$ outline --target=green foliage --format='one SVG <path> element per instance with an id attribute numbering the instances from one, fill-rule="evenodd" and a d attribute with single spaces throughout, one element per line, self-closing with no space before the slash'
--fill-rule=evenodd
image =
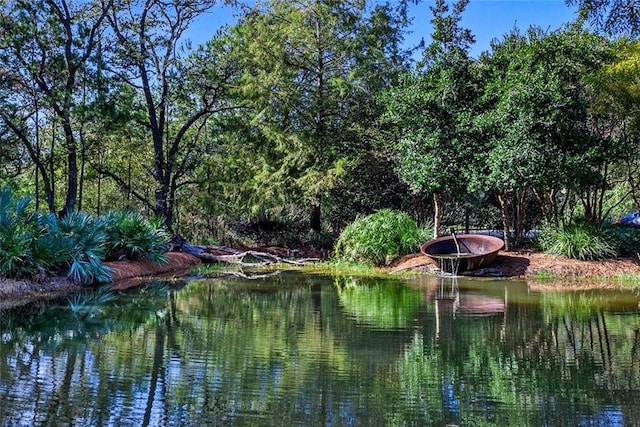
<path id="1" fill-rule="evenodd" d="M 637 256 L 640 252 L 640 228 L 626 227 L 610 227 L 605 229 L 605 232 L 611 243 L 614 247 L 618 256 Z"/>
<path id="2" fill-rule="evenodd" d="M 0 271 L 5 275 L 12 277 L 22 276 L 29 271 L 29 264 L 25 255 L 28 251 L 30 244 L 30 238 L 26 225 L 30 223 L 31 219 L 26 215 L 25 210 L 30 200 L 28 198 L 16 201 L 14 205 L 10 190 L 3 190 L 0 197 Z"/>
<path id="3" fill-rule="evenodd" d="M 123 255 L 130 259 L 146 258 L 158 263 L 166 262 L 166 253 L 168 249 L 169 235 L 162 226 L 162 221 L 158 219 L 149 220 L 138 213 L 124 213 L 110 214 L 103 217 L 94 217 L 85 213 L 73 212 L 58 220 L 53 214 L 42 214 L 28 210 L 31 199 L 27 197 L 15 201 L 10 190 L 0 190 L 0 275 L 7 277 L 22 278 L 31 278 L 42 274 L 63 272 L 76 283 L 87 284 L 107 282 L 111 280 L 110 269 L 103 264 L 103 260 Z"/>
<path id="4" fill-rule="evenodd" d="M 596 98 L 593 78 L 612 57 L 611 45 L 596 35 L 576 26 L 550 33 L 532 27 L 525 35 L 515 30 L 499 42 L 492 43 L 492 53 L 481 56 L 477 70 L 482 74 L 483 94 L 480 98 L 482 113 L 475 116 L 474 125 L 486 145 L 476 153 L 483 166 L 474 180 L 473 187 L 494 190 L 517 198 L 514 223 L 519 224 L 528 221 L 524 207 L 525 195 L 535 188 L 537 205 L 549 221 L 557 221 L 560 208 L 560 196 L 565 188 L 588 194 L 578 200 L 605 201 L 598 193 L 609 185 L 610 163 L 620 160 L 620 154 L 634 149 L 622 149 L 622 144 L 598 130 L 610 125 L 596 124 L 605 119 L 606 114 L 596 115 L 590 106 Z M 586 218 L 595 224 L 601 219 L 598 215 L 605 210 L 596 205 L 583 203 Z"/>
<path id="5" fill-rule="evenodd" d="M 545 319 L 548 322 L 555 319 L 561 319 L 569 316 L 577 320 L 584 321 L 588 320 L 596 316 L 606 305 L 606 298 L 599 294 L 593 295 L 583 292 L 581 293 L 546 293 L 542 295 L 542 307 Z"/>
<path id="6" fill-rule="evenodd" d="M 107 236 L 105 232 L 105 225 L 104 221 L 81 212 L 73 212 L 60 219 L 56 227 L 49 231 L 67 246 L 69 258 L 68 262 L 69 266 L 67 276 L 76 283 L 87 284 L 106 282 L 111 281 L 110 269 L 103 264 Z"/>
<path id="7" fill-rule="evenodd" d="M 68 299 L 70 309 L 75 316 L 82 320 L 88 318 L 92 318 L 102 313 L 102 306 L 112 301 L 116 296 L 109 286 L 102 286 L 95 291 L 79 293 L 72 298 Z"/>
<path id="8" fill-rule="evenodd" d="M 614 244 L 611 243 L 607 234 L 600 229 L 583 223 L 574 223 L 563 229 L 546 228 L 541 234 L 538 239 L 538 243 L 545 252 L 552 254 L 560 255 L 581 260 L 594 260 L 608 258 L 616 256 L 616 250 Z"/>
<path id="9" fill-rule="evenodd" d="M 60 241 L 49 234 L 47 230 L 52 218 L 51 216 L 41 216 L 28 210 L 32 198 L 27 197 L 14 201 L 11 189 L 5 189 L 0 192 L 0 275 L 17 278 L 31 277 L 37 274 L 51 269 L 57 264 L 63 261 L 66 252 Z"/>
<path id="10" fill-rule="evenodd" d="M 635 39 L 640 33 L 640 21 L 638 18 L 638 12 L 637 5 L 633 2 L 622 0 L 564 0 L 569 5 L 575 5 L 579 8 L 582 19 L 588 19 L 591 25 L 598 30 L 603 32 L 611 36 L 629 36 Z"/>
<path id="11" fill-rule="evenodd" d="M 132 260 L 141 259 L 148 259 L 158 264 L 167 263 L 166 251 L 168 250 L 170 237 L 168 233 L 163 227 L 162 220 L 158 218 L 148 219 L 138 212 L 119 212 L 117 213 L 110 213 L 104 216 L 106 238 L 106 258 L 113 260 L 125 257 Z"/>
<path id="12" fill-rule="evenodd" d="M 386 109 L 383 118 L 394 127 L 400 137 L 394 145 L 393 151 L 397 159 L 399 176 L 415 194 L 428 192 L 462 194 L 466 186 L 465 174 L 469 169 L 474 150 L 474 141 L 470 134 L 473 104 L 476 97 L 476 84 L 472 70 L 473 63 L 469 56 L 469 49 L 474 41 L 469 31 L 460 25 L 461 15 L 468 1 L 462 0 L 456 2 L 451 13 L 447 3 L 440 0 L 432 7 L 434 31 L 432 35 L 433 41 L 424 52 L 421 68 L 412 73 L 407 73 L 400 83 L 381 95 Z"/>
<path id="13" fill-rule="evenodd" d="M 336 278 L 335 283 L 340 303 L 344 310 L 360 324 L 379 329 L 387 329 L 405 328 L 411 324 L 421 303 L 421 292 L 406 286 L 378 281 L 374 284 L 361 285 L 359 281 L 352 278 Z"/>
<path id="14" fill-rule="evenodd" d="M 334 257 L 348 261 L 371 263 L 375 265 L 386 265 L 399 256 L 418 251 L 420 243 L 427 239 L 428 232 L 426 228 L 420 228 L 414 219 L 402 212 L 387 209 L 383 209 L 371 215 L 359 218 L 346 227 L 339 236 L 334 248 Z"/>
<path id="15" fill-rule="evenodd" d="M 58 219 L 52 214 L 37 214 L 39 228 L 39 232 L 36 238 L 34 238 L 31 247 L 31 256 L 40 273 L 49 272 L 58 272 L 64 269 L 69 258 L 70 250 L 68 242 L 53 231 L 57 229 L 58 223 Z"/>
<path id="16" fill-rule="evenodd" d="M 356 159 L 359 151 L 365 151 L 371 139 L 368 134 L 375 125 L 382 106 L 374 99 L 377 91 L 395 81 L 407 58 L 401 47 L 401 30 L 407 22 L 404 16 L 405 1 L 393 2 L 398 7 L 382 6 L 369 7 L 365 2 L 354 0 L 338 2 L 322 0 L 292 2 L 280 0 L 271 0 L 245 15 L 233 31 L 237 39 L 240 64 L 244 72 L 239 90 L 248 107 L 238 112 L 247 116 L 238 123 L 251 126 L 251 130 L 240 131 L 249 137 L 239 141 L 241 164 L 228 164 L 232 168 L 240 168 L 244 182 L 231 188 L 235 192 L 248 190 L 245 206 L 271 212 L 289 203 L 304 207 L 314 231 L 320 231 L 318 220 L 323 217 L 327 198 L 348 179 L 346 166 Z"/>

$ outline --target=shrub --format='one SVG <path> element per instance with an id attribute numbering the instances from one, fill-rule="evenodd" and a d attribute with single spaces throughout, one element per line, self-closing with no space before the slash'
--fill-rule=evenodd
<path id="1" fill-rule="evenodd" d="M 28 278 L 50 270 L 63 261 L 67 255 L 65 249 L 59 240 L 54 238 L 49 238 L 48 231 L 48 225 L 51 220 L 50 216 L 45 216 L 29 212 L 30 198 L 28 197 L 14 201 L 11 190 L 5 189 L 0 192 L 0 275 L 7 277 L 20 278 Z"/>
<path id="2" fill-rule="evenodd" d="M 141 259 L 148 259 L 157 263 L 167 263 L 166 253 L 169 248 L 170 234 L 162 227 L 162 220 L 158 218 L 148 219 L 138 212 L 120 212 L 118 213 L 111 213 L 104 216 L 104 221 L 106 225 L 107 242 L 106 255 L 107 259 L 115 260 L 124 257 L 132 260 Z"/>
<path id="3" fill-rule="evenodd" d="M 107 236 L 105 232 L 105 224 L 102 220 L 81 212 L 79 213 L 71 213 L 62 218 L 57 222 L 57 226 L 52 226 L 52 234 L 57 237 L 66 245 L 69 257 L 67 276 L 76 283 L 87 284 L 106 282 L 111 281 L 110 269 L 103 264 Z"/>
<path id="4" fill-rule="evenodd" d="M 617 255 L 614 244 L 611 243 L 609 238 L 603 230 L 583 223 L 576 223 L 570 225 L 563 229 L 555 229 L 548 227 L 544 229 L 538 239 L 538 243 L 542 250 L 551 254 L 562 255 L 571 258 L 582 260 L 594 260 L 613 257 Z"/>
<path id="5" fill-rule="evenodd" d="M 10 277 L 20 277 L 34 273 L 33 264 L 29 256 L 31 241 L 31 236 L 30 229 L 33 222 L 33 217 L 25 213 L 30 200 L 29 198 L 22 199 L 14 203 L 11 191 L 5 188 L 0 194 L 0 271 L 4 275 Z"/>
<path id="6" fill-rule="evenodd" d="M 54 214 L 37 214 L 37 222 L 39 226 L 39 233 L 33 240 L 31 248 L 33 260 L 38 267 L 39 273 L 53 272 L 56 273 L 64 269 L 70 259 L 69 244 L 56 231 L 58 228 L 58 220 Z"/>
<path id="7" fill-rule="evenodd" d="M 111 281 L 110 270 L 102 263 L 106 258 L 115 259 L 123 255 L 130 259 L 146 258 L 158 263 L 167 262 L 166 252 L 169 246 L 169 234 L 164 230 L 160 219 L 147 219 L 140 214 L 131 212 L 112 214 L 97 218 L 84 213 L 71 213 L 58 220 L 53 214 L 42 214 L 29 211 L 30 197 L 15 201 L 9 189 L 0 190 L 0 276 L 30 278 L 47 273 L 56 273 L 66 271 L 67 276 L 76 283 L 87 284 Z"/>
<path id="8" fill-rule="evenodd" d="M 399 256 L 417 251 L 421 242 L 426 240 L 427 230 L 419 227 L 414 219 L 402 212 L 385 209 L 371 215 L 359 218 L 346 227 L 340 235 L 334 247 L 334 253 L 335 257 L 348 261 L 371 263 L 378 266 L 388 264 Z"/>
<path id="9" fill-rule="evenodd" d="M 614 246 L 618 256 L 637 256 L 640 252 L 640 228 L 634 227 L 621 227 L 613 226 L 605 229 L 606 234 L 613 246 Z"/>

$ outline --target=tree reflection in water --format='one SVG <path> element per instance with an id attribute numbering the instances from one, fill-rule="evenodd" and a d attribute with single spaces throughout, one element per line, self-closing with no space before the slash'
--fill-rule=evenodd
<path id="1" fill-rule="evenodd" d="M 284 274 L 263 280 L 194 281 L 183 287 L 155 285 L 120 295 L 101 306 L 94 316 L 75 316 L 66 301 L 0 313 L 0 422 L 4 425 L 188 425 L 355 424 L 568 425 L 623 425 L 639 418 L 640 370 L 637 363 L 640 322 L 637 297 L 620 293 L 579 292 L 538 294 L 529 292 L 525 283 L 481 281 L 443 282 L 438 278 L 409 282 Z"/>

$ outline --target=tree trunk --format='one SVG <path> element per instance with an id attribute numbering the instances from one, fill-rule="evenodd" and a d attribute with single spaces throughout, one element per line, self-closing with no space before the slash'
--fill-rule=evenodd
<path id="1" fill-rule="evenodd" d="M 67 153 L 67 191 L 64 208 L 63 209 L 63 214 L 68 214 L 74 211 L 77 199 L 78 181 L 78 176 L 77 153 L 75 140 L 70 123 L 66 122 L 62 124 L 65 136 L 65 141 Z"/>
<path id="2" fill-rule="evenodd" d="M 508 210 L 508 206 L 505 193 L 499 193 L 498 198 L 501 208 L 502 219 L 503 225 L 503 232 L 504 248 L 506 252 L 510 250 L 509 237 L 509 233 Z"/>
<path id="3" fill-rule="evenodd" d="M 516 190 L 516 212 L 514 236 L 515 246 L 520 245 L 524 233 L 526 212 L 525 209 L 526 194 L 525 190 Z"/>
<path id="4" fill-rule="evenodd" d="M 465 232 L 467 235 L 470 231 L 470 214 L 471 212 L 469 208 L 465 209 L 465 219 L 464 226 Z"/>
<path id="5" fill-rule="evenodd" d="M 83 131 L 81 125 L 80 136 L 80 144 L 81 148 L 80 161 L 79 187 L 78 194 L 78 202 L 77 204 L 79 212 L 83 210 L 84 185 L 85 179 L 86 154 L 85 144 L 83 138 Z"/>
<path id="6" fill-rule="evenodd" d="M 439 237 L 440 222 L 441 218 L 440 205 L 440 199 L 438 194 L 434 192 L 433 196 L 434 214 L 433 220 L 434 218 L 433 238 L 435 239 Z"/>
<path id="7" fill-rule="evenodd" d="M 49 165 L 49 175 L 51 183 L 50 186 L 50 192 L 47 193 L 47 202 L 49 209 L 50 213 L 55 213 L 55 163 L 54 161 L 56 157 L 52 154 L 55 153 L 56 138 L 56 134 L 55 119 L 51 123 L 51 136 L 50 153 L 52 153 L 50 157 L 48 167 Z"/>
<path id="8" fill-rule="evenodd" d="M 310 212 L 310 227 L 312 231 L 317 232 L 321 232 L 321 214 L 320 197 L 315 198 L 311 201 Z"/>

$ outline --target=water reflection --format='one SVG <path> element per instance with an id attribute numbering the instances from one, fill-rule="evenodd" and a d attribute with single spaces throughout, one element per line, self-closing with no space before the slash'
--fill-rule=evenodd
<path id="1" fill-rule="evenodd" d="M 4 425 L 425 425 L 457 424 L 462 425 L 631 425 L 640 415 L 636 402 L 640 394 L 640 371 L 638 364 L 640 317 L 637 298 L 631 294 L 585 292 L 540 294 L 529 292 L 525 282 L 479 281 L 424 278 L 411 283 L 285 274 L 259 281 L 237 280 L 193 282 L 179 288 L 157 285 L 120 295 L 88 316 L 77 316 L 65 300 L 54 306 L 38 305 L 0 313 L 0 422 Z"/>

